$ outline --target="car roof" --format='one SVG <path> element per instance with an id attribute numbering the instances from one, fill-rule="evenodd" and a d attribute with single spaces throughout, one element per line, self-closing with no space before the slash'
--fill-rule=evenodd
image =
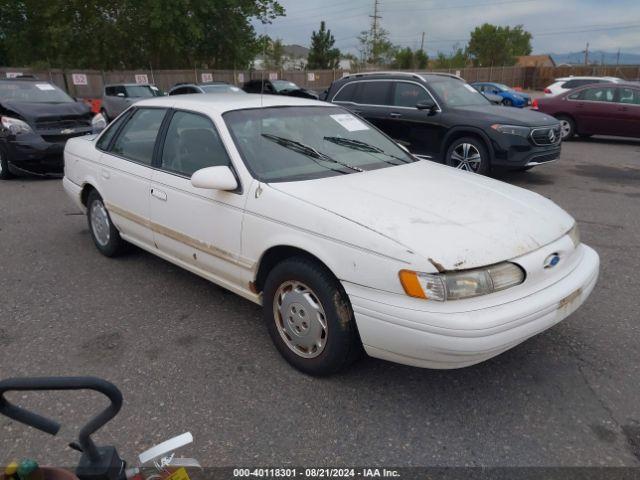
<path id="1" fill-rule="evenodd" d="M 570 76 L 566 77 L 560 77 L 555 79 L 556 83 L 558 81 L 581 80 L 592 80 L 590 79 L 599 80 L 621 80 L 617 77 L 605 76 Z"/>
<path id="2" fill-rule="evenodd" d="M 376 71 L 372 72 L 363 72 L 347 75 L 340 80 L 360 78 L 368 78 L 372 77 L 377 78 L 391 78 L 391 79 L 400 77 L 409 78 L 425 81 L 439 77 L 448 77 L 462 80 L 462 78 L 450 73 L 440 72 L 430 72 L 420 73 L 396 71 Z"/>
<path id="3" fill-rule="evenodd" d="M 128 86 L 152 86 L 152 84 L 148 83 L 135 83 L 131 82 L 133 83 L 119 83 L 107 84 L 103 87 L 108 87 L 123 86 L 127 87 Z"/>
<path id="4" fill-rule="evenodd" d="M 184 108 L 205 113 L 222 114 L 229 111 L 267 107 L 310 106 L 338 107 L 330 103 L 314 100 L 287 96 L 254 94 L 240 95 L 228 93 L 213 93 L 215 94 L 181 95 L 162 97 L 158 97 L 137 102 L 135 106 L 152 106 L 172 108 Z"/>

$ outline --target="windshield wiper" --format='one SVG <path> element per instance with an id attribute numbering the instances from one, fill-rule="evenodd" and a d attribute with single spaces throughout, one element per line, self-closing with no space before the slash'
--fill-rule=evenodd
<path id="1" fill-rule="evenodd" d="M 334 159 L 310 146 L 298 141 L 275 135 L 263 133 L 262 136 L 284 147 L 311 158 L 337 164 L 354 171 L 363 172 L 364 170 L 358 167 L 343 163 Z M 346 173 L 344 172 L 338 171 L 341 173 Z"/>
<path id="2" fill-rule="evenodd" d="M 325 136 L 324 140 L 352 149 L 369 153 L 379 153 L 402 162 L 405 163 L 411 163 L 409 161 L 388 153 L 376 146 L 355 139 L 329 136 Z M 396 163 L 384 161 L 392 165 L 397 165 Z"/>

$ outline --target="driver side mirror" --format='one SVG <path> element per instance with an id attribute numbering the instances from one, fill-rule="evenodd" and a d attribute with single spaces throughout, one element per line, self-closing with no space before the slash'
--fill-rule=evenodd
<path id="1" fill-rule="evenodd" d="M 429 99 L 430 100 L 424 100 L 420 102 L 415 106 L 419 110 L 427 110 L 429 115 L 436 113 L 437 107 L 437 106 L 433 100 Z"/>
<path id="2" fill-rule="evenodd" d="M 238 183 L 231 169 L 226 166 L 215 166 L 201 169 L 193 173 L 191 180 L 192 185 L 197 188 L 227 191 L 232 191 L 238 189 Z"/>

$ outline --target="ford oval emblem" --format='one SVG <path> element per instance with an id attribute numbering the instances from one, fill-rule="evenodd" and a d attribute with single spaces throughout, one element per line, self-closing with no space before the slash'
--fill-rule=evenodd
<path id="1" fill-rule="evenodd" d="M 545 269 L 547 269 L 555 267 L 560 261 L 560 257 L 557 253 L 553 253 L 546 258 L 543 265 Z"/>

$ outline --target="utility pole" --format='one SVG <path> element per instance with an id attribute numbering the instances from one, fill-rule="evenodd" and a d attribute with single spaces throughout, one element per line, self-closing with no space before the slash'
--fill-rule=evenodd
<path id="1" fill-rule="evenodd" d="M 421 46 L 420 50 L 423 51 L 424 51 L 425 32 L 423 30 L 422 35 L 421 42 Z"/>
<path id="2" fill-rule="evenodd" d="M 376 64 L 378 60 L 377 56 L 378 54 L 378 29 L 379 27 L 378 22 L 382 17 L 378 14 L 379 10 L 379 0 L 374 0 L 374 11 L 373 15 L 369 15 L 370 18 L 372 18 L 372 25 L 371 30 L 372 34 L 371 43 L 371 57 Z"/>
<path id="3" fill-rule="evenodd" d="M 619 47 L 617 54 L 616 65 L 619 65 L 620 61 L 620 56 L 621 52 Z"/>
<path id="4" fill-rule="evenodd" d="M 589 44 L 587 41 L 586 46 L 584 53 L 584 64 L 587 65 L 588 65 L 589 48 Z"/>

